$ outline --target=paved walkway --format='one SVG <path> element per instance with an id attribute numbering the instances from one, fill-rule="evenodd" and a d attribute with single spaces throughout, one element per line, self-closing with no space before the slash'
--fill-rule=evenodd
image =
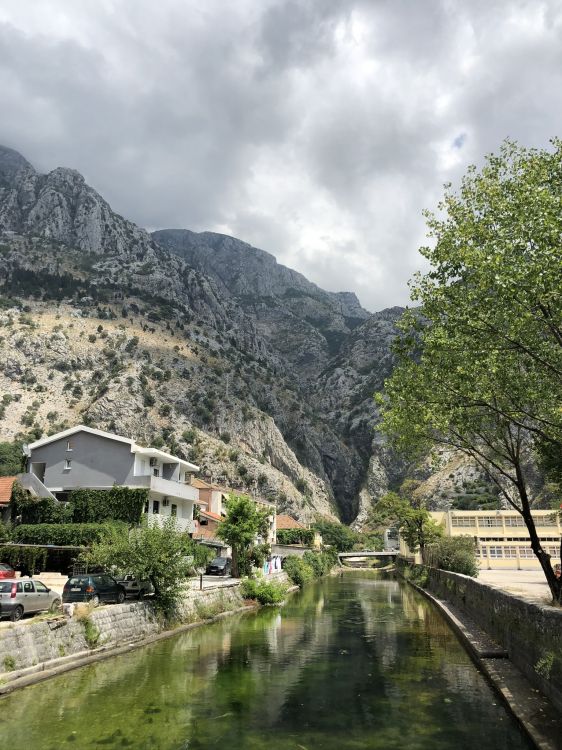
<path id="1" fill-rule="evenodd" d="M 545 604 L 551 604 L 552 600 L 548 586 L 541 570 L 481 570 L 478 576 L 478 580 L 497 587 L 509 593 L 514 594 L 530 601 Z"/>

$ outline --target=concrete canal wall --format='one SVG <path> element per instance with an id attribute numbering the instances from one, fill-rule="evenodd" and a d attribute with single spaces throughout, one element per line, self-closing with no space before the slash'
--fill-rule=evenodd
<path id="1" fill-rule="evenodd" d="M 172 633 L 176 630 L 156 616 L 149 602 L 126 602 L 120 605 L 103 606 L 72 617 L 43 618 L 3 624 L 0 630 L 0 694 L 11 681 L 20 676 L 35 673 L 75 662 L 84 656 L 110 651 L 124 645 L 138 643 L 167 632 Z M 205 621 L 222 614 L 239 610 L 245 606 L 238 581 L 228 585 L 201 591 L 192 589 L 187 590 L 179 606 L 177 620 L 180 626 Z M 274 575 L 276 580 L 284 582 L 288 580 L 285 572 Z"/>
<path id="2" fill-rule="evenodd" d="M 428 577 L 424 587 L 438 598 L 449 602 L 463 611 L 480 627 L 506 649 L 510 659 L 535 687 L 548 697 L 558 709 L 562 711 L 562 609 L 530 602 L 469 577 L 433 568 L 425 568 Z"/>

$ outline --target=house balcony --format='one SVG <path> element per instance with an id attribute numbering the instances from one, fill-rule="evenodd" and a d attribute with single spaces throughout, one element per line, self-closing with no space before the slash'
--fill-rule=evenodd
<path id="1" fill-rule="evenodd" d="M 189 484 L 178 482 L 149 474 L 132 477 L 128 484 L 130 486 L 149 489 L 151 493 L 181 500 L 188 500 L 197 503 L 199 502 L 199 493 L 197 489 Z"/>
<path id="2" fill-rule="evenodd" d="M 193 534 L 196 530 L 196 521 L 193 519 L 189 519 L 178 517 L 173 517 L 175 522 L 176 529 L 181 532 Z M 156 525 L 161 526 L 169 520 L 171 516 L 168 514 L 145 514 L 149 525 Z"/>

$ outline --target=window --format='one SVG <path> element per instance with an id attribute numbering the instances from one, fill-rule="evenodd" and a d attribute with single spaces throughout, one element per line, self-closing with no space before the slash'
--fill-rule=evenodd
<path id="1" fill-rule="evenodd" d="M 524 527 L 525 525 L 524 519 L 520 516 L 509 516 L 505 518 L 505 523 L 506 527 Z"/>
<path id="2" fill-rule="evenodd" d="M 23 591 L 23 585 L 20 581 L 17 585 L 17 593 L 22 593 Z"/>
<path id="3" fill-rule="evenodd" d="M 171 507 L 171 516 L 176 517 L 177 515 L 177 506 L 176 504 L 172 504 Z"/>
<path id="4" fill-rule="evenodd" d="M 474 517 L 452 517 L 452 527 L 475 527 L 475 521 Z"/>
<path id="5" fill-rule="evenodd" d="M 35 584 L 35 589 L 37 592 L 46 593 L 48 590 L 46 586 L 42 583 L 40 581 L 36 581 Z"/>
<path id="6" fill-rule="evenodd" d="M 65 463 L 64 470 L 67 471 L 71 470 L 71 466 L 72 462 L 71 459 L 65 459 Z"/>
<path id="7" fill-rule="evenodd" d="M 503 548 L 500 546 L 490 546 L 489 549 L 489 557 L 492 558 L 502 558 L 503 556 Z"/>
<path id="8" fill-rule="evenodd" d="M 148 500 L 147 500 L 144 505 L 144 511 L 143 511 L 146 515 L 149 511 L 149 504 Z"/>
<path id="9" fill-rule="evenodd" d="M 23 587 L 24 593 L 32 593 L 34 592 L 33 583 L 29 582 L 25 582 Z"/>
<path id="10" fill-rule="evenodd" d="M 66 449 L 67 451 L 71 451 L 73 450 L 71 441 L 69 440 L 67 440 L 67 445 Z"/>
<path id="11" fill-rule="evenodd" d="M 535 557 L 533 550 L 530 548 L 525 547 L 521 547 L 519 550 L 520 556 L 522 558 L 531 559 Z"/>
<path id="12" fill-rule="evenodd" d="M 504 557 L 509 558 L 517 558 L 517 548 L 514 546 L 507 546 L 503 548 L 504 552 Z"/>
<path id="13" fill-rule="evenodd" d="M 478 519 L 479 525 L 485 527 L 502 527 L 502 518 L 494 516 L 483 516 Z"/>
<path id="14" fill-rule="evenodd" d="M 556 515 L 550 515 L 536 518 L 535 516 L 535 525 L 540 527 L 549 526 L 556 526 Z"/>
<path id="15" fill-rule="evenodd" d="M 158 468 L 154 468 L 153 471 L 153 476 L 158 477 L 160 476 L 160 473 Z"/>
<path id="16" fill-rule="evenodd" d="M 152 507 L 152 513 L 155 514 L 159 514 L 159 510 L 160 504 L 158 500 L 153 500 Z"/>

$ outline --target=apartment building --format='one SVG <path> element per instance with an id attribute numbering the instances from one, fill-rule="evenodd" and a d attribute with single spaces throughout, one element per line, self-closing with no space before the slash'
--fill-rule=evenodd
<path id="1" fill-rule="evenodd" d="M 63 501 L 70 491 L 81 488 L 94 489 L 108 489 L 116 485 L 134 488 L 146 488 L 149 492 L 145 511 L 151 523 L 162 523 L 166 518 L 174 517 L 178 528 L 189 533 L 195 532 L 194 506 L 199 505 L 206 508 L 206 502 L 200 499 L 198 489 L 192 485 L 193 474 L 200 469 L 196 465 L 155 448 L 141 446 L 131 439 L 82 425 L 69 429 L 31 443 L 26 448 L 27 470 L 39 480 L 51 494 Z"/>

